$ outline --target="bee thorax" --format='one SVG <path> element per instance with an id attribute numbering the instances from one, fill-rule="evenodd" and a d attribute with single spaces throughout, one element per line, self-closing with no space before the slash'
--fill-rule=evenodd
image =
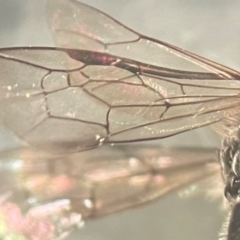
<path id="1" fill-rule="evenodd" d="M 237 141 L 236 138 L 231 138 L 227 137 L 229 138 L 225 138 L 222 144 L 220 155 L 220 159 L 222 170 L 222 175 L 225 182 L 225 197 L 231 202 L 235 202 L 235 201 L 240 195 L 240 141 Z"/>

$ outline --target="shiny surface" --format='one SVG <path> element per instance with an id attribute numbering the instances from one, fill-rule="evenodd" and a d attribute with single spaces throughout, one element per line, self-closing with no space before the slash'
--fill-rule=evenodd
<path id="1" fill-rule="evenodd" d="M 213 179 L 219 175 L 219 166 L 217 162 L 217 152 L 213 149 L 206 150 L 196 149 L 162 149 L 155 147 L 120 146 L 116 147 L 104 147 L 61 158 L 52 158 L 44 153 L 33 151 L 29 149 L 22 149 L 1 153 L 0 177 L 1 185 L 1 221 L 2 229 L 0 233 L 2 237 L 9 234 L 24 239 L 53 239 L 64 236 L 74 228 L 89 219 L 94 219 L 143 204 L 147 203 L 175 190 L 194 183 L 199 180 L 209 177 Z M 196 157 L 197 152 L 201 153 Z"/>
<path id="2" fill-rule="evenodd" d="M 13 48 L 0 50 L 1 77 L 0 104 L 0 120 L 3 126 L 12 131 L 19 139 L 33 147 L 59 154 L 73 153 L 93 148 L 106 143 L 125 143 L 159 139 L 171 136 L 222 121 L 221 130 L 236 135 L 238 115 L 233 122 L 231 115 L 235 114 L 239 99 L 238 91 L 239 83 L 240 74 L 235 71 L 198 57 L 197 61 L 186 52 L 178 51 L 183 57 L 182 63 L 193 63 L 201 69 L 210 71 L 207 75 L 210 79 L 205 80 L 205 72 L 186 71 L 178 74 L 169 67 L 147 65 L 148 69 L 164 69 L 165 72 L 145 73 L 141 65 L 134 61 L 102 53 L 73 49 L 38 48 Z M 167 51 L 171 52 L 172 47 L 168 47 Z M 137 66 L 130 67 L 129 63 Z M 171 74 L 177 74 L 175 78 Z"/>
<path id="3" fill-rule="evenodd" d="M 49 0 L 46 8 L 50 27 L 58 45 L 66 48 L 7 48 L 0 51 L 1 76 L 0 91 L 0 121 L 6 128 L 10 130 L 20 139 L 31 146 L 49 151 L 63 154 L 82 151 L 96 147 L 106 143 L 124 143 L 160 139 L 220 122 L 220 131 L 226 135 L 237 135 L 239 116 L 237 108 L 239 101 L 239 85 L 240 73 L 236 71 L 171 45 L 139 34 L 121 24 L 110 17 L 93 8 L 73 0 Z"/>

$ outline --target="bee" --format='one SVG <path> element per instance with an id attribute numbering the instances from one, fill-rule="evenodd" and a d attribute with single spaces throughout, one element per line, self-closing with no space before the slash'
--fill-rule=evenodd
<path id="1" fill-rule="evenodd" d="M 81 225 L 83 220 L 101 217 L 149 202 L 181 187 L 221 172 L 225 184 L 224 191 L 225 197 L 233 208 L 226 235 L 221 237 L 229 240 L 240 239 L 238 222 L 240 179 L 239 127 L 240 117 L 239 104 L 240 76 L 239 72 L 164 42 L 137 33 L 99 10 L 74 0 L 48 0 L 47 17 L 52 34 L 57 47 L 20 47 L 0 49 L 0 123 L 27 147 L 1 153 L 0 168 L 1 173 L 0 204 L 0 218 L 5 227 L 0 232 L 2 238 L 13 239 L 19 236 L 23 239 L 62 239 L 77 226 Z M 224 137 L 219 154 L 216 150 L 182 149 L 169 149 L 139 144 L 148 141 L 162 139 L 210 125 Z M 218 158 L 220 164 L 215 164 Z"/>

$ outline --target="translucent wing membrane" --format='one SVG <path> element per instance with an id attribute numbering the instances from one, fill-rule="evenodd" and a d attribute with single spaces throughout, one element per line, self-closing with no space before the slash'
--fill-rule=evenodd
<path id="1" fill-rule="evenodd" d="M 4 227 L 0 227 L 0 238 L 7 236 L 20 236 L 24 239 L 60 239 L 83 220 L 99 217 L 149 202 L 183 186 L 215 174 L 218 169 L 216 150 L 188 149 L 161 149 L 144 145 L 140 147 L 120 145 L 124 143 L 164 138 L 215 123 L 226 124 L 227 129 L 237 123 L 234 109 L 239 108 L 240 73 L 236 71 L 163 42 L 136 33 L 100 11 L 73 0 L 49 0 L 47 8 L 48 19 L 57 47 L 25 47 L 0 49 L 0 123 L 31 148 L 1 153 L 0 158 L 0 220 Z"/>
<path id="2" fill-rule="evenodd" d="M 214 79 L 218 78 L 229 79 L 240 79 L 240 74 L 238 72 L 210 61 L 171 45 L 142 35 L 134 31 L 123 25 L 114 19 L 96 9 L 75 0 L 48 0 L 47 15 L 54 39 L 58 46 L 63 47 L 101 52 L 106 52 L 123 58 L 127 58 L 144 63 L 139 65 L 139 71 L 151 73 L 157 72 L 164 76 L 179 78 L 185 78 Z M 153 66 L 158 66 L 157 70 Z"/>
<path id="3" fill-rule="evenodd" d="M 143 63 L 103 53 L 75 49 L 37 48 L 0 49 L 0 122 L 26 143 L 32 146 L 59 153 L 77 152 L 95 147 L 105 143 L 113 143 L 139 141 L 163 138 L 221 121 L 226 111 L 238 106 L 240 84 L 238 80 L 230 80 L 222 79 L 214 80 L 193 78 L 189 79 L 177 79 L 163 76 L 158 71 L 149 75 L 140 70 Z M 149 71 L 153 68 L 148 65 Z M 159 68 L 155 66 L 152 71 Z"/>
<path id="4" fill-rule="evenodd" d="M 60 239 L 60 236 L 64 236 L 83 221 L 90 219 L 104 216 L 143 204 L 161 197 L 170 192 L 197 181 L 211 176 L 215 178 L 219 171 L 217 161 L 217 151 L 213 149 L 163 149 L 152 146 L 121 146 L 105 146 L 66 157 L 54 158 L 45 153 L 29 149 L 17 149 L 16 151 L 4 152 L 0 154 L 0 211 L 1 225 L 6 227 L 1 229 L 0 237 L 13 236 L 23 237 L 20 239 Z"/>
<path id="5" fill-rule="evenodd" d="M 167 44 L 141 35 L 129 29 L 103 13 L 93 8 L 72 0 L 50 0 L 47 7 L 48 16 L 54 37 L 58 45 L 65 48 L 16 48 L 0 50 L 0 122 L 17 136 L 29 145 L 53 152 L 62 153 L 76 152 L 93 148 L 104 143 L 118 143 L 159 139 L 167 137 L 221 121 L 230 110 L 238 106 L 239 102 L 240 76 L 238 72 Z"/>

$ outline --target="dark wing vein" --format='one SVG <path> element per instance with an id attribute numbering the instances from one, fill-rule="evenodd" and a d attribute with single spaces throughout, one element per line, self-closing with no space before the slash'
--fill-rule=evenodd
<path id="1" fill-rule="evenodd" d="M 0 122 L 22 140 L 32 146 L 62 153 L 75 152 L 93 148 L 104 143 L 114 143 L 140 141 L 164 138 L 218 122 L 224 119 L 232 109 L 237 107 L 239 102 L 240 76 L 238 72 L 159 41 L 145 37 L 131 30 L 108 16 L 97 10 L 73 0 L 49 0 L 47 11 L 53 34 L 58 45 L 65 48 L 16 48 L 0 50 Z"/>
<path id="2" fill-rule="evenodd" d="M 30 145 L 48 150 L 64 153 L 80 151 L 95 147 L 104 143 L 131 142 L 164 138 L 221 121 L 227 111 L 238 106 L 240 85 L 239 80 L 222 79 L 218 81 L 206 79 L 175 79 L 171 77 L 164 77 L 160 74 L 150 75 L 138 70 L 137 64 L 133 59 L 130 71 L 127 66 L 130 60 L 103 53 L 97 53 L 91 51 L 55 48 L 15 48 L 13 49 L 1 49 L 0 54 L 1 75 L 0 86 L 0 120 L 2 124 L 13 132 L 20 138 Z"/>
<path id="3" fill-rule="evenodd" d="M 132 59 L 136 61 L 142 62 L 142 71 L 150 72 L 149 70 L 154 73 L 155 69 L 153 67 L 149 69 L 148 64 L 161 67 L 165 74 L 171 74 L 178 78 L 190 78 L 191 74 L 197 73 L 198 77 L 207 78 L 215 76 L 215 79 L 221 78 L 226 79 L 240 79 L 240 74 L 236 71 L 181 49 L 169 44 L 142 35 L 130 29 L 104 13 L 94 8 L 74 0 L 49 0 L 47 8 L 47 16 L 55 41 L 58 46 L 63 47 L 101 52 L 105 52 L 125 58 Z"/>

